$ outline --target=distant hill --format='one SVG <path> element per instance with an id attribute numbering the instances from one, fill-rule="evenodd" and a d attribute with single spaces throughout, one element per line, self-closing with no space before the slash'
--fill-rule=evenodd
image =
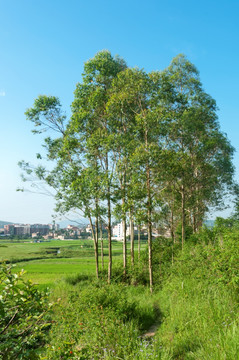
<path id="1" fill-rule="evenodd" d="M 0 221 L 0 228 L 4 227 L 4 225 L 10 224 L 14 224 L 12 222 L 2 221 Z"/>
<path id="2" fill-rule="evenodd" d="M 75 220 L 70 220 L 56 221 L 57 224 L 59 224 L 60 228 L 65 228 L 69 225 L 73 225 L 82 228 L 80 227 L 85 227 L 90 222 L 86 220 L 88 219 L 77 219 Z"/>

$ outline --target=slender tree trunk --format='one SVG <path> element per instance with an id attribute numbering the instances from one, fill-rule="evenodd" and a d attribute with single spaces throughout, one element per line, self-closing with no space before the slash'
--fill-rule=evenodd
<path id="1" fill-rule="evenodd" d="M 110 200 L 109 198 L 107 202 L 108 212 L 108 247 L 109 255 L 108 272 L 108 283 L 112 282 L 111 281 L 112 273 L 112 250 L 111 233 L 111 205 Z"/>
<path id="2" fill-rule="evenodd" d="M 100 220 L 100 231 L 101 247 L 101 257 L 102 271 L 104 268 L 104 258 L 103 247 L 103 243 L 102 228 L 102 220 Z"/>
<path id="3" fill-rule="evenodd" d="M 183 249 L 185 238 L 185 194 L 184 185 L 182 185 L 181 190 L 181 213 L 182 229 L 182 249 Z"/>
<path id="4" fill-rule="evenodd" d="M 174 241 L 172 244 L 172 266 L 174 263 Z"/>
<path id="5" fill-rule="evenodd" d="M 99 248 L 98 250 L 99 246 L 99 227 L 98 214 L 95 219 L 95 229 L 96 243 L 95 250 L 96 254 L 95 254 L 97 265 L 98 270 L 99 268 Z M 98 203 L 97 206 L 98 208 Z M 98 271 L 99 273 L 99 270 Z"/>
<path id="6" fill-rule="evenodd" d="M 122 188 L 123 192 L 122 204 L 123 212 L 122 226 L 123 234 L 123 263 L 124 275 L 126 278 L 127 268 L 127 245 L 126 228 L 126 220 L 125 205 L 125 196 L 126 180 L 126 176 L 125 172 L 124 172 Z"/>
<path id="7" fill-rule="evenodd" d="M 132 206 L 130 209 L 130 233 L 131 249 L 131 263 L 133 267 L 134 264 L 134 228 L 133 215 Z"/>
<path id="8" fill-rule="evenodd" d="M 173 203 L 171 206 L 171 212 L 170 227 L 171 237 L 174 244 L 175 240 L 174 225 L 174 214 Z"/>
<path id="9" fill-rule="evenodd" d="M 139 224 L 138 227 L 138 260 L 140 260 L 140 247 L 141 233 L 141 228 Z"/>
<path id="10" fill-rule="evenodd" d="M 194 208 L 193 213 L 193 233 L 195 234 L 197 230 L 197 224 L 195 210 Z"/>
<path id="11" fill-rule="evenodd" d="M 147 165 L 147 171 L 146 169 L 147 177 L 147 205 L 148 211 L 147 209 L 148 225 L 148 259 L 149 271 L 150 291 L 152 294 L 153 290 L 153 281 L 152 262 L 152 205 L 151 192 L 150 173 L 149 165 Z"/>
<path id="12" fill-rule="evenodd" d="M 174 262 L 174 246 L 175 240 L 174 225 L 174 200 L 173 203 L 171 205 L 171 230 L 172 246 L 172 266 Z"/>
<path id="13" fill-rule="evenodd" d="M 126 276 L 127 272 L 127 245 L 126 228 L 126 221 L 125 217 L 122 221 L 123 239 L 123 262 L 124 276 Z"/>
<path id="14" fill-rule="evenodd" d="M 195 188 L 196 196 L 196 209 L 194 211 L 194 221 L 193 232 L 196 233 L 198 231 L 199 227 L 200 216 L 199 211 L 200 204 L 199 201 L 199 185 L 197 181 Z M 198 178 L 198 170 L 196 167 L 195 172 L 195 176 L 197 180 Z"/>
<path id="15" fill-rule="evenodd" d="M 153 281 L 152 260 L 152 208 L 151 187 L 151 178 L 149 160 L 148 158 L 146 165 L 146 179 L 147 199 L 147 212 L 148 232 L 148 259 L 149 273 L 150 291 L 152 294 L 153 290 Z M 148 142 L 148 131 L 146 126 L 145 131 L 145 147 L 147 155 L 149 155 Z"/>
<path id="16" fill-rule="evenodd" d="M 112 250 L 111 231 L 111 209 L 110 190 L 110 184 L 108 170 L 108 156 L 107 154 L 106 161 L 106 170 L 108 179 L 107 194 L 107 206 L 108 224 L 108 250 L 109 254 L 108 271 L 108 282 L 110 285 L 112 274 Z"/>
<path id="17" fill-rule="evenodd" d="M 94 252 L 95 256 L 96 270 L 96 276 L 98 280 L 99 277 L 98 260 L 98 245 L 96 237 L 96 233 L 95 233 L 91 217 L 90 215 L 89 218 L 92 233 L 94 244 Z"/>

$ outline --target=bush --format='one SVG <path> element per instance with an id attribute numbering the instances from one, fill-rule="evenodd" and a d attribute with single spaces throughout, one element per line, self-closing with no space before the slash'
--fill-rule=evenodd
<path id="1" fill-rule="evenodd" d="M 39 347 L 43 346 L 45 341 L 45 335 L 50 326 L 49 317 L 49 311 L 48 296 L 46 292 L 41 292 L 29 281 L 22 280 L 23 270 L 17 273 L 12 273 L 12 265 L 0 264 L 0 287 L 1 291 L 0 300 L 0 360 L 21 359 L 39 359 Z"/>

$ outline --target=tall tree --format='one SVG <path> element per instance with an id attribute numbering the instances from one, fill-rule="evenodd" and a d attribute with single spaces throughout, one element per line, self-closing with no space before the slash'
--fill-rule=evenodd
<path id="1" fill-rule="evenodd" d="M 108 281 L 110 284 L 112 272 L 112 254 L 111 231 L 111 204 L 113 196 L 112 183 L 114 176 L 114 165 L 115 161 L 114 154 L 112 150 L 114 142 L 114 134 L 112 130 L 112 122 L 107 112 L 107 102 L 109 98 L 109 94 L 113 80 L 119 72 L 126 68 L 126 64 L 121 58 L 117 57 L 113 58 L 109 51 L 101 51 L 94 58 L 85 63 L 82 83 L 78 83 L 75 92 L 75 98 L 72 104 L 72 117 L 68 128 L 71 139 L 73 137 L 76 142 L 75 149 L 80 148 L 83 141 L 84 144 L 84 152 L 94 158 L 95 162 L 99 164 L 104 174 L 101 180 L 101 185 L 104 195 L 101 199 L 106 201 L 107 205 L 107 212 L 108 224 L 107 222 L 109 259 L 108 268 Z"/>
<path id="2" fill-rule="evenodd" d="M 167 132 L 168 144 L 168 148 L 173 154 L 174 161 L 173 176 L 175 184 L 175 190 L 181 196 L 181 202 L 182 246 L 185 239 L 185 230 L 186 222 L 191 222 L 195 232 L 201 224 L 204 216 L 210 205 L 218 203 L 223 194 L 223 188 L 229 188 L 232 184 L 233 169 L 231 160 L 233 153 L 233 149 L 225 136 L 220 130 L 217 118 L 216 109 L 217 111 L 216 102 L 203 89 L 199 78 L 199 74 L 194 65 L 187 60 L 185 56 L 180 55 L 173 59 L 171 65 L 164 71 L 167 78 L 171 85 L 172 95 L 171 118 Z"/>
<path id="3" fill-rule="evenodd" d="M 152 95 L 151 90 L 151 79 L 144 71 L 136 69 L 127 69 L 119 74 L 114 84 L 117 88 L 114 89 L 114 106 L 119 109 L 119 113 L 124 115 L 127 114 L 128 119 L 133 119 L 134 124 L 133 133 L 135 146 L 134 151 L 129 154 L 130 162 L 132 169 L 130 178 L 130 182 L 132 190 L 130 195 L 135 201 L 138 196 L 134 197 L 136 188 L 139 189 L 136 184 L 140 183 L 141 187 L 141 197 L 140 201 L 146 206 L 148 233 L 148 248 L 150 289 L 153 290 L 152 253 L 152 224 L 153 202 L 153 169 L 157 161 L 157 152 L 160 151 L 160 138 L 159 119 L 153 109 Z"/>
<path id="4" fill-rule="evenodd" d="M 118 195 L 121 202 L 121 207 L 117 206 L 117 210 L 121 215 L 123 231 L 123 263 L 124 273 L 126 276 L 127 260 L 126 231 L 127 225 L 126 223 L 127 213 L 131 213 L 130 220 L 132 229 L 133 216 L 132 212 L 133 204 L 135 198 L 132 192 L 131 179 L 132 171 L 132 167 L 130 162 L 130 158 L 137 145 L 137 142 L 135 138 L 135 128 L 136 124 L 135 115 L 133 109 L 136 104 L 134 104 L 129 99 L 131 95 L 128 88 L 127 90 L 128 77 L 130 77 L 131 71 L 130 69 L 125 69 L 124 71 L 120 72 L 114 80 L 113 80 L 109 99 L 107 105 L 107 109 L 110 120 L 111 118 L 112 129 L 114 133 L 114 150 L 116 161 L 116 166 L 115 171 L 119 190 Z M 134 249 L 133 245 L 132 232 L 131 233 L 131 262 L 133 265 L 134 259 Z"/>
<path id="5" fill-rule="evenodd" d="M 95 250 L 96 268 L 96 274 L 98 278 L 98 232 L 93 229 L 92 215 L 98 218 L 96 214 L 98 210 L 95 206 L 95 198 L 100 196 L 98 187 L 99 181 L 97 168 L 91 163 L 82 157 L 82 150 L 79 155 L 72 146 L 69 146 L 69 139 L 66 147 L 67 132 L 65 129 L 64 122 L 66 119 L 62 112 L 59 100 L 55 97 L 39 96 L 35 101 L 32 108 L 29 108 L 26 112 L 27 119 L 33 122 L 37 130 L 33 130 L 34 133 L 41 133 L 51 129 L 61 137 L 48 137 L 45 139 L 44 146 L 47 151 L 47 159 L 53 161 L 55 165 L 49 172 L 46 168 L 41 166 L 31 169 L 27 163 L 22 162 L 21 166 L 27 174 L 34 173 L 38 179 L 43 181 L 51 187 L 55 189 L 56 209 L 57 212 L 64 214 L 72 210 L 79 209 L 83 212 L 84 216 L 88 218 L 91 224 Z"/>

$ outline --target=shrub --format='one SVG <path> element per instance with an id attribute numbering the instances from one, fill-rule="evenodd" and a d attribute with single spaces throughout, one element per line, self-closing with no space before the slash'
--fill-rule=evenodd
<path id="1" fill-rule="evenodd" d="M 0 264 L 0 287 L 1 291 L 0 300 L 0 360 L 17 359 L 38 359 L 38 348 L 44 344 L 46 332 L 50 325 L 49 318 L 49 311 L 48 296 L 46 292 L 41 292 L 29 281 L 24 281 L 22 277 L 24 270 L 17 273 L 12 273 L 12 265 L 8 264 Z"/>

